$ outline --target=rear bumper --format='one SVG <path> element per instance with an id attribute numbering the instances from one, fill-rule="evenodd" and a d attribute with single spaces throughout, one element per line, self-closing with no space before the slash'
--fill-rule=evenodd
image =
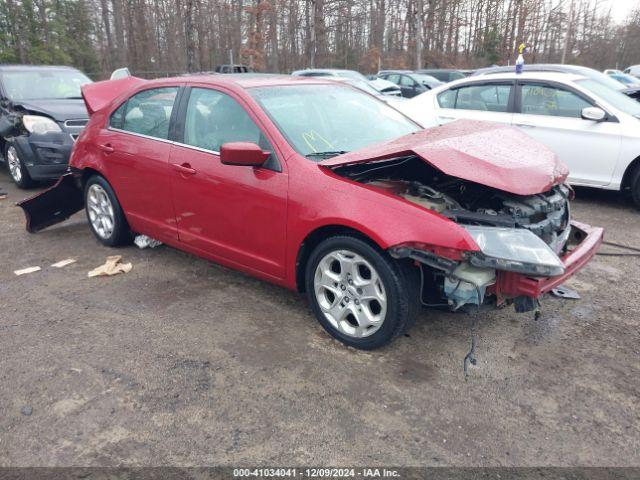
<path id="1" fill-rule="evenodd" d="M 533 278 L 517 273 L 501 271 L 497 272 L 496 294 L 498 298 L 498 303 L 502 303 L 505 299 L 523 296 L 533 298 L 537 298 L 562 284 L 585 266 L 596 254 L 604 238 L 604 229 L 576 222 L 571 222 L 572 229 L 569 243 L 570 251 L 561 258 L 565 267 L 565 274 L 556 277 L 540 278 Z"/>

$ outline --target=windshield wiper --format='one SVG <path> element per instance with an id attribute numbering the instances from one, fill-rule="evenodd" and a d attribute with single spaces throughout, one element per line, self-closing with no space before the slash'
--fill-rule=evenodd
<path id="1" fill-rule="evenodd" d="M 340 151 L 335 151 L 313 152 L 305 155 L 306 158 L 328 158 L 337 156 L 343 154 L 350 153 L 347 151 L 339 150 Z"/>

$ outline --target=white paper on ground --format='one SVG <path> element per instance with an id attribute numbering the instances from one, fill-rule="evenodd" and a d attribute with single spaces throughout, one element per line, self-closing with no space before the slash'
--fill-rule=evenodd
<path id="1" fill-rule="evenodd" d="M 41 270 L 41 267 L 37 266 L 33 267 L 30 267 L 14 271 L 14 274 L 18 276 L 31 273 L 36 272 Z"/>
<path id="2" fill-rule="evenodd" d="M 51 265 L 51 267 L 57 268 L 61 268 L 73 263 L 77 262 L 76 261 L 75 259 L 70 258 L 68 259 L 62 260 Z"/>

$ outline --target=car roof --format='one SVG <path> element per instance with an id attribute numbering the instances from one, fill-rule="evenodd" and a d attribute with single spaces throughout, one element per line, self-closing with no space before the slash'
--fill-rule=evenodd
<path id="1" fill-rule="evenodd" d="M 586 76 L 576 73 L 570 73 L 546 71 L 525 71 L 521 73 L 516 73 L 514 69 L 516 67 L 512 67 L 511 71 L 507 72 L 503 72 L 493 73 L 489 75 L 482 75 L 467 77 L 466 78 L 457 80 L 448 85 L 450 85 L 467 82 L 478 82 L 494 80 L 507 80 L 520 79 L 560 81 L 561 82 L 574 81 L 587 78 Z"/>
<path id="2" fill-rule="evenodd" d="M 552 64 L 525 64 L 524 69 L 526 71 L 553 72 L 576 73 L 584 72 L 591 69 L 587 67 L 576 65 Z M 493 74 L 495 73 L 513 71 L 516 66 L 495 66 L 493 67 L 482 68 L 475 71 L 473 76 L 478 76 L 486 74 Z"/>
<path id="3" fill-rule="evenodd" d="M 213 85 L 220 85 L 235 86 L 243 89 L 259 87 L 295 85 L 306 84 L 322 84 L 335 85 L 336 83 L 328 79 L 324 79 L 321 77 L 301 77 L 279 74 L 247 73 L 221 75 L 213 74 L 196 74 L 168 79 L 163 78 L 149 81 L 154 82 L 163 83 L 168 80 L 172 80 L 189 83 L 207 83 Z"/>

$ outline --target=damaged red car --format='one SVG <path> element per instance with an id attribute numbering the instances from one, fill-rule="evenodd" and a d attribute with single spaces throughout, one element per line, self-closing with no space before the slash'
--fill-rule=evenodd
<path id="1" fill-rule="evenodd" d="M 463 121 L 425 130 L 382 101 L 349 86 L 319 79 L 301 79 L 278 76 L 199 76 L 147 81 L 133 77 L 83 86 L 83 94 L 91 119 L 73 149 L 69 173 L 50 190 L 23 203 L 30 231 L 38 231 L 85 207 L 91 229 L 103 245 L 114 246 L 131 241 L 134 232 L 291 289 L 305 291 L 317 319 L 330 334 L 347 345 L 363 349 L 379 348 L 409 329 L 422 306 L 447 305 L 452 309 L 485 304 L 514 304 L 518 312 L 536 310 L 539 298 L 574 274 L 595 255 L 604 231 L 571 221 L 569 203 L 573 191 L 563 183 L 568 173 L 552 152 L 515 129 L 497 125 Z"/>

